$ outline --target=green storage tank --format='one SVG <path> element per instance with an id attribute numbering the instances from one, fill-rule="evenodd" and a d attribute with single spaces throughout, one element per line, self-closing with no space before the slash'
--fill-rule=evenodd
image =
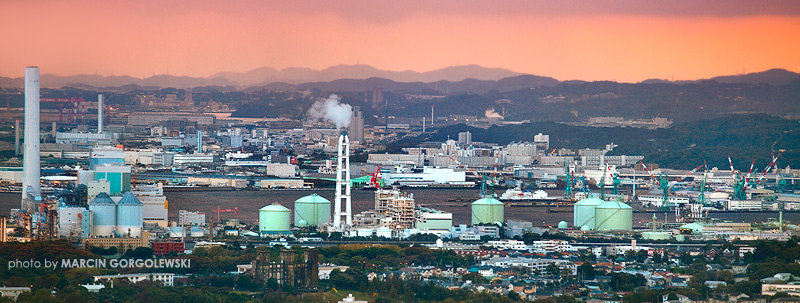
<path id="1" fill-rule="evenodd" d="M 493 224 L 499 222 L 504 222 L 504 204 L 496 199 L 487 197 L 478 200 L 472 203 L 472 225 L 486 223 Z"/>
<path id="2" fill-rule="evenodd" d="M 595 219 L 596 221 L 595 230 L 632 230 L 632 208 L 628 205 L 624 203 L 615 201 L 606 202 L 600 205 L 595 208 Z"/>
<path id="3" fill-rule="evenodd" d="M 590 230 L 595 229 L 596 219 L 596 215 L 595 208 L 605 203 L 605 201 L 601 199 L 594 197 L 589 197 L 578 202 L 574 204 L 573 215 L 573 226 L 576 228 L 583 229 L 584 226 Z"/>
<path id="4" fill-rule="evenodd" d="M 287 208 L 279 204 L 275 203 L 264 207 L 259 210 L 259 231 L 263 234 L 269 232 L 277 232 L 290 231 L 290 215 L 291 211 Z"/>
<path id="5" fill-rule="evenodd" d="M 325 198 L 316 194 L 305 196 L 296 200 L 294 204 L 294 224 L 299 227 L 314 226 L 320 226 L 321 224 L 329 222 L 331 218 L 331 202 Z"/>

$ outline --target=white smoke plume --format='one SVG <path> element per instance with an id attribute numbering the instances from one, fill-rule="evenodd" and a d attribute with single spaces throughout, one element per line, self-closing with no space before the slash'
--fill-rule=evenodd
<path id="1" fill-rule="evenodd" d="M 501 120 L 505 118 L 504 117 L 498 113 L 496 112 L 494 108 L 490 108 L 485 111 L 485 117 L 489 119 L 497 119 Z"/>
<path id="2" fill-rule="evenodd" d="M 307 115 L 315 121 L 322 120 L 326 120 L 335 124 L 338 130 L 348 127 L 350 123 L 352 112 L 352 108 L 349 104 L 340 103 L 340 97 L 332 93 L 327 99 L 319 100 L 313 104 Z"/>

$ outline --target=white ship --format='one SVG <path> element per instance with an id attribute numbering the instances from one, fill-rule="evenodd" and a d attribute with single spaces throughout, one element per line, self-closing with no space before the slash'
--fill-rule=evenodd
<path id="1" fill-rule="evenodd" d="M 543 190 L 534 190 L 536 191 L 523 190 L 519 187 L 509 189 L 498 198 L 498 200 L 503 201 L 519 202 L 528 201 L 544 201 L 555 200 L 560 199 L 557 197 L 549 197 L 547 193 Z"/>

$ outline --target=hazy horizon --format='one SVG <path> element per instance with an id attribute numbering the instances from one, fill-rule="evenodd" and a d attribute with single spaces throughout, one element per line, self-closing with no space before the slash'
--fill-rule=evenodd
<path id="1" fill-rule="evenodd" d="M 465 2 L 450 0 L 433 2 L 417 1 L 373 1 L 355 0 L 339 2 L 295 1 L 291 2 L 246 0 L 233 2 L 211 1 L 96 1 L 66 2 L 46 0 L 5 3 L 0 15 L 0 24 L 9 47 L 0 49 L 0 75 L 15 78 L 23 75 L 25 66 L 38 65 L 44 74 L 122 76 L 145 78 L 156 75 L 169 75 L 205 78 L 224 72 L 243 73 L 260 67 L 324 69 L 331 66 L 365 64 L 381 70 L 425 72 L 453 66 L 475 65 L 567 80 L 638 82 L 648 79 L 692 80 L 762 71 L 777 68 L 800 72 L 800 46 L 793 38 L 800 36 L 800 5 L 793 1 L 774 1 L 763 3 L 747 1 L 575 1 L 553 2 L 547 1 Z"/>

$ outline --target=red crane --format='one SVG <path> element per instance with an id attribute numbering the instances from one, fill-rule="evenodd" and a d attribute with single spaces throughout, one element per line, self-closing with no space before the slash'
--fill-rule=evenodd
<path id="1" fill-rule="evenodd" d="M 381 167 L 377 165 L 377 169 L 375 173 L 371 174 L 370 175 L 370 179 L 369 184 L 373 186 L 377 189 L 381 188 L 379 181 L 383 176 L 382 177 Z"/>
<path id="2" fill-rule="evenodd" d="M 211 210 L 217 214 L 217 221 L 215 222 L 220 222 L 220 213 L 235 213 L 237 221 L 239 218 L 239 211 L 238 207 L 236 207 L 225 209 L 221 209 L 221 208 L 219 205 L 216 209 Z"/>
<path id="3" fill-rule="evenodd" d="M 772 168 L 776 166 L 776 162 L 778 158 L 783 154 L 781 153 L 780 153 L 776 156 L 775 157 L 773 152 L 772 154 L 773 158 L 772 157 L 772 162 L 764 169 L 762 175 L 757 179 L 756 184 L 758 184 L 766 175 Z"/>
<path id="4" fill-rule="evenodd" d="M 649 175 L 651 179 L 655 180 L 658 185 L 660 185 L 660 183 L 658 179 L 656 179 L 654 175 L 640 159 L 640 163 L 641 163 L 643 167 Z"/>

